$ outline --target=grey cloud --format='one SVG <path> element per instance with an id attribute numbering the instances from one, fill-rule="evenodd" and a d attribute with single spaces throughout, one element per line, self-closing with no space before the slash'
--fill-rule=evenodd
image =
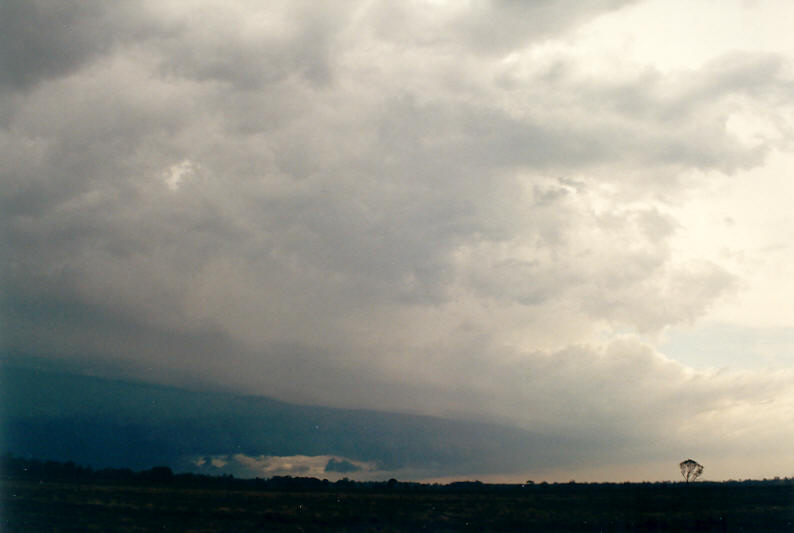
<path id="1" fill-rule="evenodd" d="M 575 230 L 565 218 L 575 219 L 578 207 L 542 209 L 531 201 L 512 205 L 509 197 L 516 187 L 502 174 L 527 169 L 560 171 L 613 162 L 620 165 L 623 153 L 641 154 L 638 164 L 655 158 L 656 146 L 669 142 L 684 146 L 690 139 L 643 120 L 629 126 L 561 126 L 551 117 L 547 120 L 514 118 L 493 107 L 465 103 L 453 106 L 429 93 L 421 105 L 410 98 L 363 99 L 358 110 L 365 118 L 329 112 L 327 103 L 345 97 L 338 86 L 328 86 L 326 92 L 306 92 L 302 81 L 284 81 L 297 90 L 265 90 L 276 100 L 252 99 L 244 109 L 224 103 L 249 91 L 227 93 L 223 90 L 176 80 L 146 78 L 148 62 L 85 80 L 68 80 L 36 92 L 31 106 L 16 112 L 7 149 L 18 161 L 6 178 L 8 212 L 37 216 L 10 220 L 7 239 L 22 246 L 42 245 L 19 254 L 46 265 L 67 260 L 89 280 L 123 273 L 136 264 L 138 283 L 171 288 L 177 301 L 191 290 L 182 275 L 193 276 L 193 289 L 219 284 L 218 276 L 234 276 L 230 281 L 290 289 L 271 292 L 272 298 L 299 316 L 312 299 L 378 305 L 394 297 L 425 301 L 444 298 L 452 270 L 450 255 L 472 238 L 510 239 L 518 229 L 510 217 L 490 218 L 509 204 L 517 217 L 526 209 L 539 212 L 518 230 L 537 235 L 546 246 Z M 168 166 L 189 158 L 198 169 L 171 195 L 159 181 Z M 270 117 L 272 106 L 288 109 L 275 129 L 265 120 L 259 130 L 234 131 L 227 126 L 242 115 Z M 64 107 L 73 107 L 87 90 L 101 98 L 65 114 L 59 107 L 43 105 L 58 95 Z M 108 88 L 115 97 L 101 99 L 106 75 L 129 75 Z M 547 298 L 554 294 L 553 271 L 560 266 L 552 263 L 542 283 Z M 648 251 L 651 261 L 665 261 L 663 244 L 659 251 Z M 245 314 L 264 311 L 260 305 L 245 305 Z M 552 85 L 544 89 L 550 95 L 567 87 Z M 363 137 L 359 144 L 345 145 L 350 137 Z M 179 103 L 179 94 L 195 101 L 189 105 Z M 664 157 L 685 162 L 679 153 Z M 639 260 L 637 273 L 650 264 Z M 561 276 L 569 282 L 583 274 Z M 657 134 L 636 134 L 646 127 Z M 585 113 L 586 95 L 577 112 Z M 495 182 L 507 183 L 502 190 L 495 189 Z M 347 127 L 345 139 L 335 132 Z M 254 49 L 243 52 L 256 58 Z"/>
<path id="2" fill-rule="evenodd" d="M 434 46 L 461 49 L 469 53 L 502 54 L 552 36 L 605 12 L 630 4 L 634 0 L 608 0 L 589 2 L 585 5 L 572 1 L 535 0 L 528 2 L 518 2 L 510 0 L 496 0 L 472 3 L 464 6 L 454 4 L 426 5 L 419 9 L 413 9 L 408 4 L 376 3 L 372 17 L 378 36 L 391 41 L 429 47 Z"/>
<path id="3" fill-rule="evenodd" d="M 572 80 L 572 90 L 581 92 L 583 101 L 591 102 L 593 108 L 599 110 L 608 109 L 639 124 L 656 124 L 656 128 L 646 132 L 640 130 L 617 132 L 617 145 L 628 152 L 646 153 L 646 163 L 687 165 L 705 169 L 714 168 L 727 172 L 755 166 L 763 159 L 769 146 L 743 146 L 724 126 L 737 99 L 745 98 L 769 104 L 771 108 L 786 102 L 792 86 L 792 79 L 786 73 L 785 62 L 781 56 L 767 53 L 746 53 L 732 52 L 714 59 L 697 72 L 683 71 L 663 77 L 658 72 L 650 71 L 641 72 L 633 82 L 616 84 L 590 80 L 585 84 Z"/>
<path id="4" fill-rule="evenodd" d="M 483 11 L 473 10 L 460 18 L 459 25 L 462 41 L 486 50 L 502 50 L 520 46 L 531 40 L 536 41 L 605 12 L 633 3 L 633 0 L 610 0 L 591 2 L 586 7 L 574 1 L 550 1 L 518 2 L 511 0 L 498 0 L 479 8 Z"/>
<path id="5" fill-rule="evenodd" d="M 614 414 L 621 402 L 631 403 L 619 380 L 598 382 L 619 392 L 588 412 L 576 403 L 599 392 L 577 376 L 607 372 L 617 353 L 561 348 L 585 342 L 606 326 L 655 332 L 671 324 L 693 320 L 734 286 L 735 278 L 721 266 L 698 260 L 676 263 L 668 243 L 679 227 L 666 208 L 697 183 L 683 183 L 682 171 L 698 169 L 731 171 L 760 163 L 769 145 L 745 147 L 725 130 L 728 98 L 776 99 L 788 85 L 775 60 L 757 56 L 715 64 L 681 78 L 644 74 L 624 84 L 581 79 L 573 62 L 549 76 L 495 63 L 494 54 L 551 36 L 616 4 L 537 3 L 461 10 L 439 44 L 406 6 L 374 4 L 365 11 L 287 5 L 258 12 L 220 10 L 177 23 L 124 18 L 129 6 L 93 5 L 58 17 L 37 4 L 7 4 L 43 29 L 63 20 L 31 61 L 11 65 L 13 94 L 5 94 L 0 144 L 0 263 L 6 348 L 20 352 L 59 353 L 164 381 L 209 383 L 305 401 L 435 412 L 479 413 L 553 425 L 561 420 L 623 424 L 652 410 Z M 685 371 L 638 347 L 630 365 L 651 381 L 658 366 L 677 388 L 688 379 Z M 526 417 L 526 405 L 561 401 L 554 418 Z M 84 41 L 70 29 L 83 24 L 114 28 Z M 497 42 L 485 42 L 494 25 L 506 25 Z M 445 43 L 458 43 L 467 51 L 450 55 Z M 658 407 L 673 389 L 660 387 Z"/>
<path id="6" fill-rule="evenodd" d="M 270 5 L 267 9 L 248 6 L 251 10 L 221 6 L 202 5 L 199 11 L 201 19 L 190 18 L 180 24 L 180 34 L 157 43 L 163 73 L 232 85 L 236 89 L 246 91 L 282 81 L 297 74 L 314 84 L 327 84 L 333 79 L 332 53 L 334 36 L 344 28 L 354 5 L 336 6 L 305 2 L 288 2 Z"/>
<path id="7" fill-rule="evenodd" d="M 692 106 L 712 98 L 718 98 L 727 92 L 745 94 L 762 99 L 776 97 L 784 100 L 793 80 L 787 79 L 785 73 L 786 61 L 780 55 L 769 53 L 732 52 L 717 57 L 704 66 L 702 75 L 694 78 L 691 89 L 687 93 L 688 99 Z"/>
<path id="8" fill-rule="evenodd" d="M 779 375 L 771 381 L 761 373 L 724 372 L 720 373 L 693 373 L 681 365 L 662 356 L 631 338 L 614 342 L 603 350 L 579 346 L 552 353 L 525 354 L 518 364 L 503 365 L 493 364 L 484 373 L 480 368 L 474 371 L 478 383 L 473 392 L 473 400 L 483 409 L 506 415 L 515 422 L 515 407 L 522 406 L 527 416 L 524 423 L 536 430 L 551 428 L 570 436 L 579 436 L 591 443 L 590 455 L 615 460 L 640 448 L 647 458 L 665 449 L 685 450 L 687 446 L 702 446 L 726 449 L 746 445 L 736 429 L 747 423 L 767 434 L 774 425 L 773 418 L 752 421 L 739 414 L 755 409 L 772 411 L 785 410 L 784 403 L 774 406 L 768 403 L 770 398 L 779 397 L 792 378 L 791 374 Z M 497 399 L 489 398 L 489 389 L 496 386 L 510 392 Z"/>
<path id="9" fill-rule="evenodd" d="M 0 5 L 0 85 L 16 89 L 26 89 L 41 81 L 69 74 L 106 53 L 119 41 L 142 38 L 151 35 L 169 31 L 167 27 L 159 26 L 146 16 L 139 3 L 126 1 L 115 2 L 111 5 L 100 1 L 70 1 L 53 2 L 37 0 L 7 0 Z"/>
<path id="10" fill-rule="evenodd" d="M 2 79 L 3 84 L 22 88 L 34 83 L 40 79 L 65 73 L 78 66 L 109 45 L 111 35 L 99 36 L 91 30 L 91 22 L 101 18 L 102 7 L 98 1 L 92 4 L 35 2 L 23 1 L 4 2 L 0 8 L 1 59 Z"/>
<path id="11" fill-rule="evenodd" d="M 786 61 L 780 55 L 771 53 L 729 52 L 712 59 L 700 69 L 676 71 L 665 75 L 651 68 L 639 70 L 633 80 L 614 81 L 589 79 L 577 80 L 574 66 L 570 64 L 570 60 L 561 58 L 558 69 L 560 76 L 552 79 L 555 83 L 569 78 L 574 88 L 601 109 L 610 109 L 630 117 L 654 118 L 668 122 L 687 120 L 714 104 L 718 104 L 727 97 L 744 95 L 764 100 L 781 96 L 791 84 L 785 72 Z M 517 81 L 505 72 L 506 79 L 513 86 Z"/>

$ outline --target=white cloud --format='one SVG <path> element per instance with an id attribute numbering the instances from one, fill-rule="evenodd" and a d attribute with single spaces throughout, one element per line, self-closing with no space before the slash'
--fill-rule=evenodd
<path id="1" fill-rule="evenodd" d="M 194 172 L 193 164 L 188 160 L 185 160 L 180 163 L 171 166 L 164 174 L 164 180 L 170 191 L 174 191 L 178 190 L 183 179 Z"/>

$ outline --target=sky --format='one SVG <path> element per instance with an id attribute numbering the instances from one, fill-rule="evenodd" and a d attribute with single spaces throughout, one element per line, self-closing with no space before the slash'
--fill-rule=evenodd
<path id="1" fill-rule="evenodd" d="M 794 4 L 784 0 L 402 1 L 62 1 L 7 0 L 0 4 L 0 307 L 4 358 L 40 358 L 79 372 L 194 388 L 258 394 L 305 404 L 375 409 L 497 422 L 592 442 L 592 455 L 567 467 L 545 472 L 494 472 L 493 479 L 528 476 L 576 480 L 673 479 L 678 462 L 690 456 L 705 465 L 705 479 L 794 476 L 794 312 L 794 216 L 789 204 L 794 195 Z"/>

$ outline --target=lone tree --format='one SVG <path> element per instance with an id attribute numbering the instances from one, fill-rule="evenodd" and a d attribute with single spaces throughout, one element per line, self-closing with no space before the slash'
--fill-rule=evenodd
<path id="1" fill-rule="evenodd" d="M 688 459 L 680 463 L 680 467 L 681 473 L 687 483 L 691 481 L 695 481 L 702 473 L 704 468 L 702 465 L 691 459 Z"/>

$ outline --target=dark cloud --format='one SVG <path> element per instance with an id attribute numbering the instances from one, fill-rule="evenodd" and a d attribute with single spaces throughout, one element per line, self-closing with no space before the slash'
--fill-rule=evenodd
<path id="1" fill-rule="evenodd" d="M 21 88 L 31 85 L 39 80 L 67 73 L 94 57 L 110 45 L 112 34 L 101 35 L 97 22 L 102 20 L 103 9 L 101 2 L 87 3 L 71 2 L 54 4 L 46 2 L 10 1 L 3 3 L 0 9 L 0 49 L 0 67 L 3 73 L 0 79 L 4 85 Z"/>
<path id="2" fill-rule="evenodd" d="M 52 2 L 39 0 L 7 0 L 0 5 L 0 85 L 14 89 L 26 89 L 41 81 L 68 75 L 110 51 L 115 44 L 132 39 L 137 40 L 169 30 L 146 16 L 139 3 L 122 0 L 111 5 L 97 0 Z"/>
<path id="3" fill-rule="evenodd" d="M 192 391 L 125 381 L 109 380 L 3 365 L 3 422 L 5 443 L 12 451 L 61 460 L 70 459 L 89 465 L 145 468 L 164 462 L 183 468 L 193 465 L 252 475 L 315 475 L 369 471 L 425 471 L 425 475 L 507 468 L 513 464 L 524 466 L 560 458 L 559 450 L 549 446 L 551 441 L 569 448 L 574 443 L 500 425 L 364 410 L 346 410 L 288 404 L 267 398 Z"/>
<path id="4" fill-rule="evenodd" d="M 335 458 L 330 458 L 328 462 L 325 467 L 325 472 L 330 472 L 349 473 L 361 471 L 361 467 L 354 464 L 347 460 L 339 460 Z"/>

